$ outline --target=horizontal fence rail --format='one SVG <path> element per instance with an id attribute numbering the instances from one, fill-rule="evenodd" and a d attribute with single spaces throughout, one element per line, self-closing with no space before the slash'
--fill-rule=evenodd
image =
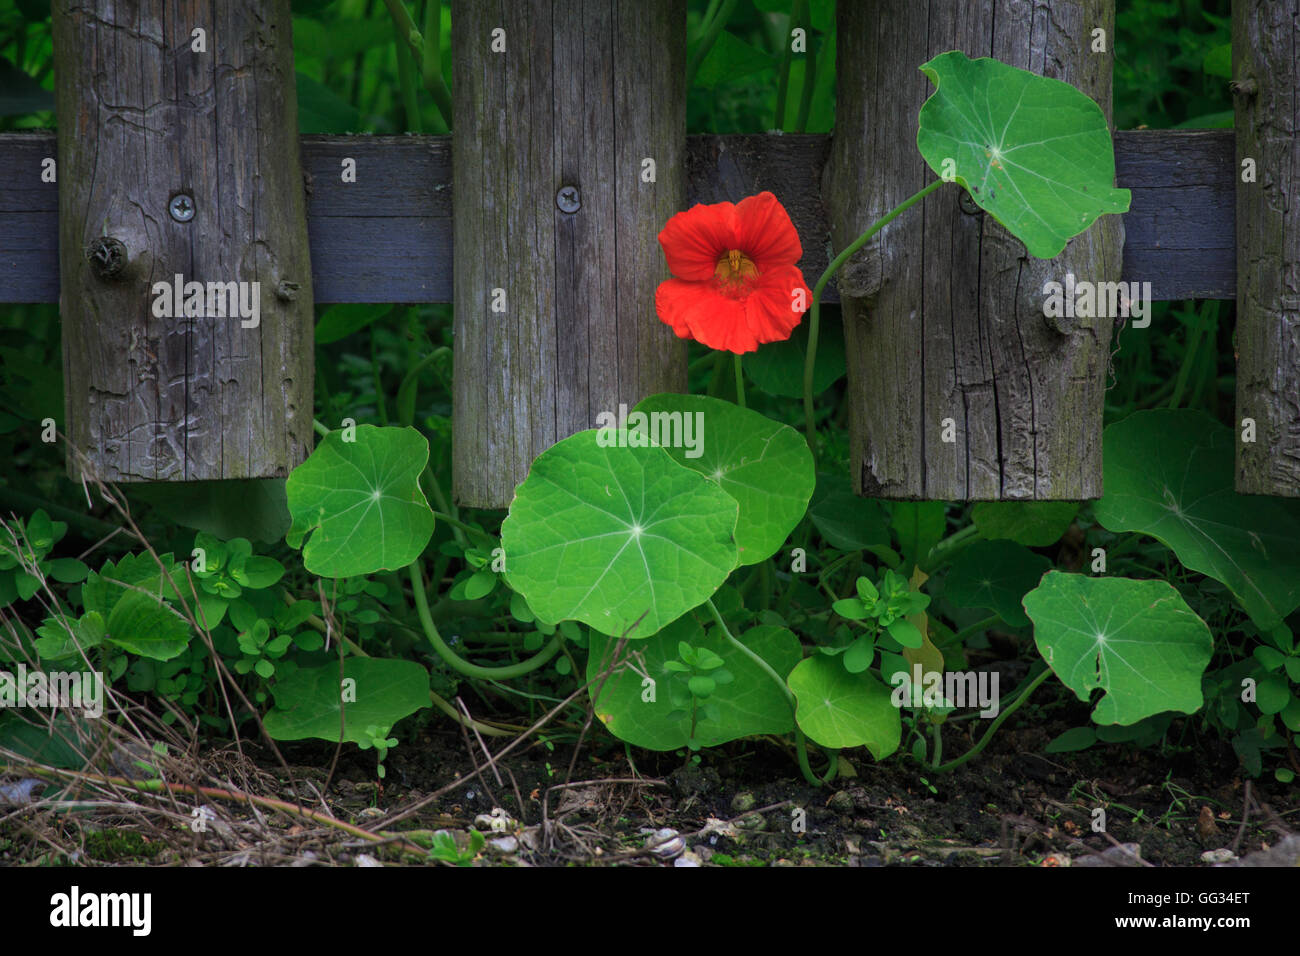
<path id="1" fill-rule="evenodd" d="M 452 301 L 452 137 L 415 136 L 373 137 L 303 136 L 300 144 L 308 194 L 307 216 L 316 303 L 444 303 Z M 1231 130 L 1162 131 L 1140 130 L 1115 133 L 1117 185 L 1133 190 L 1131 209 L 1124 217 L 1123 279 L 1150 282 L 1155 300 L 1194 298 L 1230 299 L 1236 296 L 1235 190 L 1234 136 Z M 804 242 L 803 273 L 812 282 L 826 266 L 829 230 L 820 195 L 822 172 L 829 153 L 829 135 L 762 135 L 688 136 L 686 155 L 687 204 L 732 201 L 769 189 L 787 206 Z M 54 303 L 59 299 L 57 185 L 42 181 L 43 160 L 56 156 L 54 133 L 0 133 L 0 164 L 7 181 L 0 193 L 0 303 Z M 342 181 L 348 159 L 355 161 L 356 182 Z M 832 284 L 825 300 L 839 300 Z"/>

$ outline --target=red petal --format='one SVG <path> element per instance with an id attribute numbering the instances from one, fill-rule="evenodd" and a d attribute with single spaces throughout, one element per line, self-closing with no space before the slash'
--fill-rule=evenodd
<path id="1" fill-rule="evenodd" d="M 710 348 L 738 352 L 753 351 L 758 343 L 750 332 L 746 319 L 745 300 L 720 294 L 710 281 L 699 282 L 671 279 L 660 284 L 656 293 L 656 310 L 661 320 L 670 325 L 679 337 L 692 339 Z"/>
<path id="2" fill-rule="evenodd" d="M 804 310 L 795 309 L 796 290 L 803 290 L 802 301 L 806 309 L 811 303 L 812 294 L 803 281 L 802 275 L 796 267 L 788 266 L 768 271 L 762 275 L 759 283 L 745 299 L 745 317 L 748 330 L 758 344 L 787 340 L 801 320 Z"/>
<path id="3" fill-rule="evenodd" d="M 781 266 L 795 266 L 803 255 L 797 231 L 785 209 L 771 192 L 764 192 L 742 200 L 736 207 L 735 213 L 738 225 L 739 248 L 755 262 L 761 272 Z"/>
<path id="4" fill-rule="evenodd" d="M 670 218 L 658 237 L 671 272 L 677 278 L 694 281 L 701 281 L 713 278 L 719 259 L 729 250 L 738 246 L 736 207 L 728 201 L 710 205 L 699 204 Z"/>

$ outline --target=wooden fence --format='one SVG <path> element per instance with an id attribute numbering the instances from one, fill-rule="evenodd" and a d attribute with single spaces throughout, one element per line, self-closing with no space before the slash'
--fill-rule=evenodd
<path id="1" fill-rule="evenodd" d="M 144 1 L 130 23 L 106 0 L 83 7 L 55 2 L 58 71 L 60 133 L 0 134 L 0 302 L 63 302 L 64 349 L 74 356 L 90 326 L 107 378 L 93 383 L 66 362 L 67 432 L 103 474 L 123 480 L 281 476 L 305 454 L 311 390 L 310 302 L 456 302 L 455 489 L 462 504 L 504 507 L 532 458 L 551 442 L 652 391 L 684 386 L 684 348 L 654 317 L 653 287 L 667 275 L 655 238 L 667 217 L 689 203 L 733 200 L 768 188 L 789 208 L 804 242 L 804 276 L 812 283 L 835 248 L 931 176 L 915 148 L 916 111 L 930 88 L 916 66 L 950 47 L 1072 81 L 1109 110 L 1114 4 L 1100 0 L 962 3 L 946 0 L 879 0 L 838 5 L 837 135 L 684 136 L 685 13 L 682 0 L 453 0 L 457 137 L 301 137 L 301 160 L 294 153 L 286 2 L 240 5 L 215 24 L 208 4 L 171 3 L 167 38 Z M 1297 3 L 1238 2 L 1234 7 L 1235 131 L 1119 131 L 1115 138 L 1117 185 L 1133 190 L 1131 212 L 1101 220 L 1050 263 L 1036 263 L 988 216 L 963 212 L 956 187 L 938 191 L 861 253 L 843 275 L 854 481 L 861 492 L 884 497 L 959 499 L 1085 498 L 1101 493 L 1101 405 L 1113 335 L 1108 322 L 1054 329 L 1042 315 L 1042 281 L 1063 274 L 1151 283 L 1153 299 L 1237 298 L 1238 418 L 1255 421 L 1255 442 L 1238 442 L 1239 491 L 1300 496 L 1300 154 L 1295 134 Z M 224 319 L 156 320 L 148 284 L 180 272 L 199 281 L 262 277 L 265 311 L 257 338 Z M 75 66 L 78 57 L 126 55 L 110 36 L 145 41 L 176 83 L 122 82 L 111 102 Z M 273 147 L 222 136 L 217 160 L 209 125 L 249 96 L 247 84 L 274 91 L 249 127 L 279 126 Z M 96 240 L 122 232 L 133 271 L 106 279 L 95 274 Z M 303 219 L 311 274 L 287 254 Z M 180 193 L 196 202 L 192 221 L 175 221 L 166 205 Z M 96 163 L 116 177 L 86 185 L 84 155 L 97 147 Z M 207 24 L 210 56 L 191 52 L 190 30 Z M 299 162 L 307 177 L 300 214 L 289 182 Z M 43 160 L 59 155 L 59 185 L 42 181 Z M 940 440 L 941 419 L 956 420 L 957 442 Z M 123 415 L 104 415 L 105 380 Z"/>

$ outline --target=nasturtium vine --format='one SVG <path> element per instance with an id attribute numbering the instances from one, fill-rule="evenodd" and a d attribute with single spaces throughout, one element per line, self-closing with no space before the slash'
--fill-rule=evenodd
<path id="1" fill-rule="evenodd" d="M 1103 496 L 1095 506 L 1096 519 L 1111 532 L 1130 531 L 1151 535 L 1172 549 L 1184 566 L 1212 577 L 1229 588 L 1261 630 L 1275 627 L 1300 604 L 1300 521 L 1295 508 L 1280 499 L 1236 494 L 1233 476 L 1233 431 L 1201 413 L 1187 410 L 1143 410 L 1105 429 L 1103 440 Z"/>
<path id="2" fill-rule="evenodd" d="M 553 624 L 566 619 L 580 620 L 603 634 L 645 638 L 709 598 L 739 563 L 735 540 L 737 502 L 712 480 L 675 462 L 666 450 L 652 445 L 643 433 L 592 428 L 562 440 L 538 456 L 517 493 L 502 527 L 507 580 L 541 621 Z"/>
<path id="3" fill-rule="evenodd" d="M 989 58 L 971 59 L 959 51 L 949 51 L 920 66 L 937 89 L 920 108 L 917 146 L 935 174 L 965 186 L 973 200 L 1024 242 L 1029 255 L 1046 259 L 1058 256 L 1069 239 L 1085 230 L 1102 214 L 1127 212 L 1130 199 L 1129 190 L 1113 188 L 1115 169 L 1112 140 L 1106 120 L 1098 104 L 1070 84 L 1022 70 Z"/>
<path id="4" fill-rule="evenodd" d="M 899 711 L 892 703 L 890 690 L 869 674 L 850 674 L 832 657 L 815 654 L 800 662 L 789 675 L 788 683 L 798 702 L 796 718 L 801 729 L 816 743 L 833 748 L 865 746 L 876 760 L 884 759 L 898 748 L 901 738 L 901 719 Z"/>
<path id="5" fill-rule="evenodd" d="M 602 687 L 600 679 L 619 640 L 592 636 L 587 668 L 596 715 L 613 734 L 631 744 L 653 750 L 672 750 L 691 745 L 712 746 L 749 735 L 790 733 L 794 729 L 793 716 L 782 688 L 755 662 L 712 627 L 706 630 L 692 614 L 683 616 L 646 641 L 628 642 L 623 653 L 630 663 L 610 675 Z M 803 657 L 798 639 L 789 629 L 761 624 L 737 636 L 739 641 L 759 656 L 781 677 L 787 675 Z M 670 666 L 679 659 L 681 643 L 716 654 L 731 679 L 717 685 L 703 702 L 691 701 L 688 671 Z"/>
<path id="6" fill-rule="evenodd" d="M 342 676 L 337 662 L 298 670 L 276 683 L 274 689 L 275 705 L 263 719 L 267 733 L 276 740 L 296 740 L 309 738 L 360 743 L 371 739 L 366 730 L 370 726 L 389 727 L 429 704 L 429 675 L 424 667 L 412 661 L 357 657 L 344 659 Z"/>
<path id="7" fill-rule="evenodd" d="M 1094 708 L 1093 721 L 1100 724 L 1131 724 L 1162 711 L 1196 712 L 1203 705 L 1201 678 L 1211 656 L 1213 641 L 1208 627 L 1189 607 L 1175 588 L 1163 580 L 1140 581 L 1123 578 L 1098 578 L 1050 570 L 1037 588 L 1024 596 L 1024 608 L 1034 624 L 1035 643 L 1054 673 L 1084 702 L 1100 687 L 1105 692 Z"/>
<path id="8" fill-rule="evenodd" d="M 690 448 L 668 445 L 664 448 L 675 461 L 710 478 L 738 502 L 739 510 L 735 539 L 740 565 L 754 565 L 775 553 L 806 512 L 815 484 L 814 463 L 806 442 L 793 428 L 731 403 L 703 396 L 663 394 L 649 397 L 637 405 L 634 411 L 671 416 L 694 415 L 701 425 L 698 455 Z"/>
<path id="9" fill-rule="evenodd" d="M 944 594 L 949 601 L 964 607 L 982 607 L 993 611 L 1012 627 L 1026 626 L 1030 623 L 1020 603 L 1023 595 L 1034 588 L 1052 564 L 1048 559 L 1011 540 L 978 541 L 955 558 L 946 578 Z"/>
<path id="10" fill-rule="evenodd" d="M 306 569 L 323 577 L 343 577 L 404 568 L 417 558 L 429 542 L 435 521 L 418 481 L 428 459 L 428 441 L 414 428 L 357 426 L 354 441 L 347 441 L 339 429 L 326 436 L 305 462 L 292 471 L 286 485 L 288 505 L 293 523 L 286 537 L 292 547 L 302 547 Z"/>

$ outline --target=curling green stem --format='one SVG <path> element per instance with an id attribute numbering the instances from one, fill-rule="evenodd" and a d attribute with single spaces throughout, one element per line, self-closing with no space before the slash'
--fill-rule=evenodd
<path id="1" fill-rule="evenodd" d="M 876 221 L 863 233 L 833 259 L 814 286 L 812 303 L 809 314 L 809 335 L 804 374 L 804 403 L 806 438 L 810 447 L 816 450 L 816 438 L 813 405 L 813 375 L 818 339 L 821 296 L 828 282 L 850 257 L 860 249 L 887 224 L 945 183 L 941 178 L 927 185 Z"/>
<path id="2" fill-rule="evenodd" d="M 725 621 L 710 598 L 706 603 L 709 609 L 725 638 L 729 643 L 748 658 L 766 674 L 781 691 L 786 698 L 793 714 L 797 713 L 797 700 L 787 684 L 763 658 L 733 636 Z M 829 765 L 825 777 L 819 777 L 812 769 L 808 759 L 806 740 L 796 720 L 795 725 L 796 748 L 801 771 L 808 782 L 814 786 L 820 786 L 832 780 L 838 767 L 837 751 L 827 750 Z"/>
<path id="3" fill-rule="evenodd" d="M 471 663 L 458 656 L 442 639 L 430 613 L 423 577 L 418 558 L 408 568 L 415 599 L 417 613 L 428 641 L 435 651 L 453 670 L 467 677 L 503 680 L 515 678 L 532 672 L 543 666 L 559 652 L 562 638 L 558 632 L 537 654 L 521 662 L 498 667 L 485 667 Z"/>
<path id="4" fill-rule="evenodd" d="M 707 24 L 706 31 L 691 56 L 688 66 L 686 80 L 686 88 L 689 92 L 699 67 L 716 41 L 725 26 L 739 0 L 723 0 L 721 8 L 715 17 Z"/>
<path id="5" fill-rule="evenodd" d="M 947 763 L 933 767 L 934 772 L 946 772 L 964 764 L 982 752 L 991 740 L 1000 725 L 1024 703 L 1033 692 L 1053 671 L 1044 663 L 1042 669 L 1031 679 L 1026 680 L 1024 689 L 1008 707 L 1002 710 L 993 721 L 979 742 L 963 755 Z"/>

